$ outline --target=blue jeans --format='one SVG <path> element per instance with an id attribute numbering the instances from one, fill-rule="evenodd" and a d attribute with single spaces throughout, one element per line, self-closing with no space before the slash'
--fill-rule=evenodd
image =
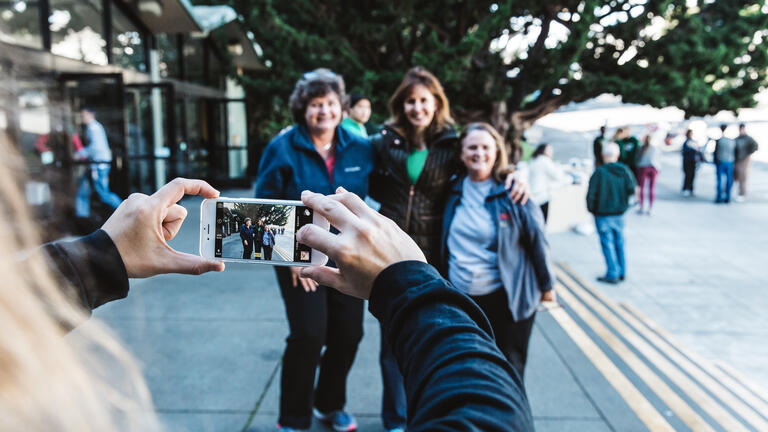
<path id="1" fill-rule="evenodd" d="M 382 405 L 382 421 L 385 429 L 392 429 L 398 427 L 404 427 L 406 424 L 407 402 L 404 384 L 404 380 L 393 352 L 386 340 L 383 327 L 382 328 L 381 335 L 380 362 L 383 386 Z"/>
<path id="2" fill-rule="evenodd" d="M 92 166 L 87 168 L 85 174 L 80 178 L 80 182 L 77 193 L 75 209 L 77 217 L 90 217 L 90 199 L 93 188 L 96 192 L 100 200 L 114 209 L 118 207 L 122 201 L 119 196 L 109 190 L 109 178 L 110 166 Z"/>
<path id="3" fill-rule="evenodd" d="M 731 190 L 733 185 L 734 163 L 732 162 L 717 162 L 716 167 L 716 202 L 730 202 Z M 723 176 L 725 179 L 725 190 L 723 190 Z"/>
<path id="4" fill-rule="evenodd" d="M 616 215 L 614 216 L 596 216 L 595 221 L 600 240 L 602 250 L 607 266 L 606 278 L 611 279 L 616 279 L 620 277 L 625 276 L 626 272 L 623 231 L 624 225 L 623 215 Z"/>

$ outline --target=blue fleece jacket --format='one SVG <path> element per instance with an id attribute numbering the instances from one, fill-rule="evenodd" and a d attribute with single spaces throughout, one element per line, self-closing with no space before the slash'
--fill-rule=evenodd
<path id="1" fill-rule="evenodd" d="M 333 182 L 331 182 L 325 163 L 314 147 L 306 127 L 302 125 L 296 125 L 288 131 L 274 138 L 266 147 L 260 161 L 255 197 L 262 198 L 298 200 L 302 191 L 307 190 L 324 194 L 333 194 L 339 185 L 347 190 L 365 198 L 368 191 L 368 177 L 372 169 L 373 157 L 372 148 L 368 140 L 352 133 L 339 125 L 336 129 L 335 139 L 336 145 Z"/>

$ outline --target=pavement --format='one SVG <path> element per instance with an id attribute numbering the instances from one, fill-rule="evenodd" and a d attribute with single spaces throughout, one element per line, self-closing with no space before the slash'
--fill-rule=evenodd
<path id="1" fill-rule="evenodd" d="M 697 176 L 697 198 L 682 198 L 678 191 L 681 178 L 678 155 L 664 156 L 664 167 L 659 178 L 657 202 L 653 217 L 627 214 L 628 281 L 620 285 L 601 285 L 594 279 L 605 270 L 596 236 L 565 232 L 549 236 L 557 268 L 560 306 L 537 313 L 525 379 L 537 431 L 768 430 L 768 368 L 764 367 L 768 352 L 768 326 L 765 261 L 765 217 L 768 213 L 768 168 L 753 165 L 752 194 L 747 202 L 726 206 L 713 204 L 713 169 L 704 165 Z M 274 431 L 278 413 L 280 366 L 288 325 L 272 268 L 263 264 L 228 264 L 226 272 L 199 276 L 165 275 L 143 280 L 132 280 L 129 298 L 97 308 L 93 317 L 108 324 L 139 360 L 153 396 L 158 414 L 170 431 Z M 381 386 L 378 362 L 379 330 L 375 319 L 366 312 L 364 326 L 365 334 L 349 377 L 347 408 L 357 416 L 361 431 L 383 431 L 379 418 Z M 190 215 L 171 246 L 196 254 L 199 199 L 184 199 Z M 250 191 L 227 191 L 227 196 L 250 196 Z M 329 430 L 315 422 L 312 431 Z"/>

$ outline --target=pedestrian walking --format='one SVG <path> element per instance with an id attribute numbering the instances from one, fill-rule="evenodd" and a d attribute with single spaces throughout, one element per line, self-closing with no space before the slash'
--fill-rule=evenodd
<path id="1" fill-rule="evenodd" d="M 613 140 L 620 147 L 620 156 L 619 161 L 628 167 L 633 174 L 633 175 L 637 176 L 637 156 L 640 145 L 639 139 L 632 135 L 628 125 L 617 130 Z"/>
<path id="2" fill-rule="evenodd" d="M 394 221 L 411 236 L 426 256 L 427 262 L 439 267 L 442 220 L 445 204 L 450 191 L 450 179 L 464 170 L 459 155 L 458 135 L 450 111 L 449 101 L 439 81 L 432 73 L 421 67 L 416 67 L 409 70 L 389 101 L 390 118 L 379 134 L 371 138 L 375 156 L 375 169 L 371 176 L 370 196 L 381 204 L 380 213 Z M 382 334 L 380 357 L 383 384 L 382 407 L 382 422 L 387 431 L 402 431 L 406 424 L 406 399 L 401 372 L 386 338 Z M 517 200 L 527 193 L 527 189 L 519 179 L 519 175 L 508 176 L 506 182 L 510 185 L 512 178 L 518 180 L 510 193 Z"/>
<path id="3" fill-rule="evenodd" d="M 603 145 L 606 140 L 605 133 L 606 135 L 606 127 L 601 125 L 600 130 L 600 134 L 594 139 L 593 144 L 594 165 L 595 169 L 599 168 L 603 164 L 602 159 L 602 149 Z"/>
<path id="4" fill-rule="evenodd" d="M 87 161 L 88 165 L 83 175 L 80 179 L 75 204 L 76 217 L 86 219 L 90 217 L 91 207 L 91 194 L 94 190 L 101 201 L 113 210 L 117 208 L 122 201 L 120 197 L 109 190 L 109 176 L 112 159 L 112 154 L 104 127 L 96 119 L 93 109 L 86 107 L 81 110 L 81 116 L 85 125 L 85 147 L 76 153 L 76 158 Z"/>
<path id="5" fill-rule="evenodd" d="M 685 140 L 683 144 L 681 152 L 682 156 L 682 164 L 684 176 L 682 191 L 684 196 L 694 196 L 694 181 L 698 163 L 702 161 L 703 157 L 698 144 L 692 137 L 692 129 L 687 129 L 685 136 Z"/>
<path id="6" fill-rule="evenodd" d="M 262 238 L 262 246 L 264 253 L 264 260 L 272 260 L 272 254 L 275 243 L 275 237 L 273 232 L 271 228 L 267 227 L 264 231 Z"/>
<path id="7" fill-rule="evenodd" d="M 634 176 L 626 165 L 618 161 L 620 154 L 619 146 L 614 143 L 607 143 L 603 148 L 603 164 L 590 178 L 587 195 L 587 208 L 594 216 L 602 250 L 607 268 L 606 274 L 597 278 L 602 282 L 614 284 L 624 280 L 626 276 L 626 268 L 623 231 L 624 225 L 623 215 L 629 207 L 629 197 L 635 193 L 636 183 Z"/>
<path id="8" fill-rule="evenodd" d="M 496 344 L 521 377 L 524 373 L 530 337 L 537 307 L 540 301 L 555 301 L 554 280 L 548 245 L 544 232 L 544 220 L 539 209 L 531 200 L 524 205 L 514 203 L 509 197 L 503 183 L 508 162 L 503 139 L 491 125 L 484 123 L 475 123 L 467 126 L 461 135 L 461 158 L 467 174 L 455 182 L 446 205 L 441 246 L 441 259 L 449 281 L 457 288 L 467 294 L 481 307 L 493 328 Z"/>
<path id="9" fill-rule="evenodd" d="M 371 103 L 369 98 L 360 94 L 351 94 L 349 98 L 347 117 L 342 121 L 341 125 L 350 131 L 359 135 L 367 139 L 368 135 L 365 125 L 371 117 Z"/>
<path id="10" fill-rule="evenodd" d="M 638 213 L 643 214 L 651 215 L 655 197 L 656 178 L 660 171 L 661 165 L 661 151 L 652 143 L 650 134 L 643 139 L 643 144 L 639 152 L 637 166 L 637 179 L 639 187 L 639 206 Z M 647 200 L 645 199 L 646 191 L 648 196 Z M 647 208 L 643 207 L 647 201 Z"/>
<path id="11" fill-rule="evenodd" d="M 540 206 L 545 224 L 548 218 L 549 203 L 553 193 L 556 189 L 572 182 L 570 178 L 552 159 L 554 155 L 554 150 L 551 145 L 544 143 L 538 146 L 532 155 L 532 159 L 529 163 L 529 179 L 533 198 Z"/>
<path id="12" fill-rule="evenodd" d="M 254 228 L 251 224 L 251 218 L 246 218 L 240 230 L 240 236 L 243 246 L 243 254 L 242 259 L 251 259 L 252 254 L 255 243 L 254 238 Z"/>
<path id="13" fill-rule="evenodd" d="M 748 177 L 751 155 L 758 150 L 758 146 L 755 140 L 746 133 L 746 128 L 744 124 L 739 124 L 739 135 L 736 139 L 736 150 L 734 170 L 734 181 L 739 183 L 738 195 L 733 200 L 740 202 L 746 198 Z"/>
<path id="14" fill-rule="evenodd" d="M 716 168 L 716 194 L 715 203 L 722 203 L 726 204 L 730 203 L 733 183 L 734 165 L 736 158 L 736 141 L 731 138 L 724 136 L 728 126 L 723 123 L 720 127 L 722 135 L 716 142 L 714 156 L 714 160 Z"/>
<path id="15" fill-rule="evenodd" d="M 286 431 L 310 428 L 313 414 L 338 430 L 355 430 L 356 419 L 344 410 L 347 390 L 347 375 L 353 363 L 363 332 L 363 301 L 347 296 L 307 278 L 300 277 L 299 268 L 275 267 L 289 325 L 290 333 L 287 340 L 281 373 L 279 426 Z M 341 126 L 344 83 L 340 76 L 326 69 L 319 69 L 303 75 L 296 84 L 290 99 L 291 111 L 296 124 L 285 132 L 275 137 L 267 146 L 261 159 L 256 190 L 257 198 L 300 199 L 303 189 L 330 195 L 340 186 L 363 198 L 368 190 L 368 178 L 372 169 L 373 157 L 371 145 L 367 140 Z M 316 380 L 317 367 L 320 373 Z"/>

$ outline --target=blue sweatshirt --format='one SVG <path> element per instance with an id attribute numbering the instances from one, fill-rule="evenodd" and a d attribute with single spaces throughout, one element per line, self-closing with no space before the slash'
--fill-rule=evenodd
<path id="1" fill-rule="evenodd" d="M 477 305 L 467 296 L 452 286 L 432 267 L 425 263 L 414 261 L 407 261 L 392 265 L 380 273 L 374 283 L 369 302 L 369 310 L 383 325 L 383 335 L 389 342 L 404 378 L 407 398 L 407 431 L 446 431 L 467 430 L 490 431 L 533 431 L 532 415 L 521 378 L 496 347 L 489 322 Z"/>

